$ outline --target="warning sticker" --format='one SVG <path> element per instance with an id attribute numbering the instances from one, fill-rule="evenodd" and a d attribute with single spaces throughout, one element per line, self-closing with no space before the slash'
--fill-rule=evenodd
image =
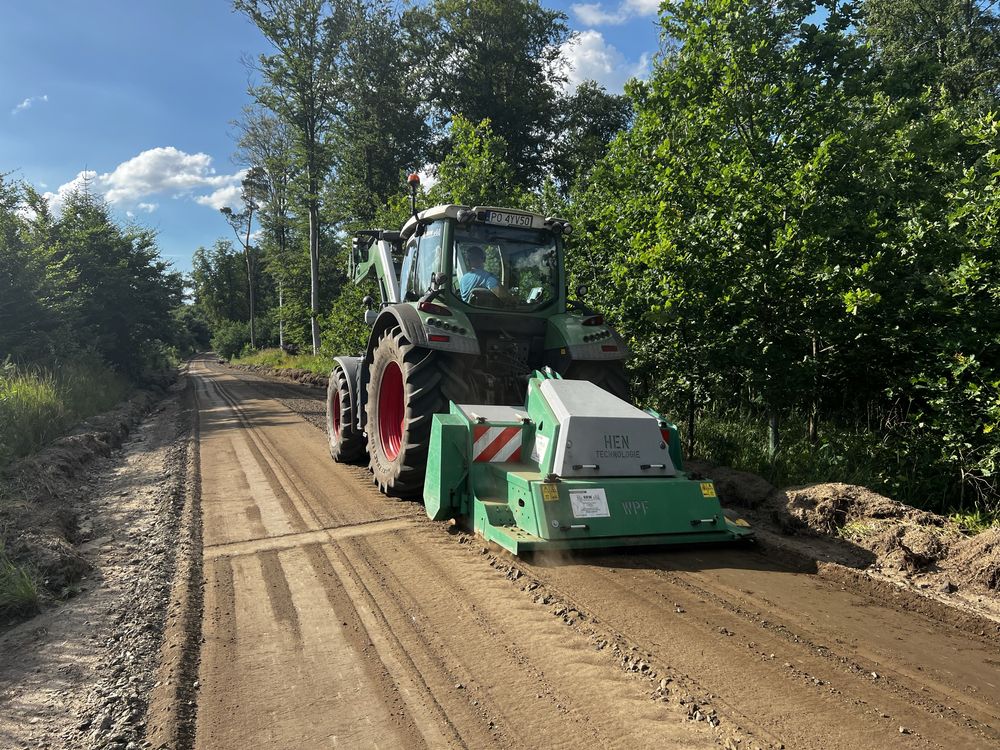
<path id="1" fill-rule="evenodd" d="M 549 438 L 542 434 L 536 433 L 530 456 L 533 461 L 540 463 L 545 454 L 549 444 Z"/>
<path id="2" fill-rule="evenodd" d="M 710 498 L 715 498 L 717 495 L 713 483 L 709 482 L 702 482 L 700 485 L 703 497 Z"/>
<path id="3" fill-rule="evenodd" d="M 559 498 L 559 494 L 557 485 L 552 483 L 544 483 L 542 486 L 542 495 L 543 501 L 557 501 Z"/>
<path id="4" fill-rule="evenodd" d="M 607 499 L 604 489 L 600 488 L 585 490 L 570 490 L 569 494 L 574 517 L 582 518 L 610 517 Z"/>

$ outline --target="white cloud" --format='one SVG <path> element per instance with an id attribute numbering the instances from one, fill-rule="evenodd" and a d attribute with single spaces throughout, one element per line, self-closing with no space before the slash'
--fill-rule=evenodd
<path id="1" fill-rule="evenodd" d="M 169 146 L 149 149 L 122 163 L 110 172 L 100 174 L 92 170 L 80 172 L 74 179 L 62 185 L 54 192 L 45 192 L 45 197 L 56 211 L 61 207 L 68 194 L 88 183 L 88 189 L 104 196 L 109 203 L 129 206 L 150 213 L 158 208 L 158 203 L 141 200 L 156 195 L 170 195 L 174 197 L 193 196 L 196 202 L 217 208 L 223 205 L 233 205 L 231 196 L 240 194 L 240 183 L 247 171 L 241 170 L 233 174 L 218 174 L 212 166 L 212 157 L 203 153 L 190 154 Z M 211 189 L 209 194 L 196 194 Z M 230 203 L 218 203 L 227 199 Z"/>
<path id="2" fill-rule="evenodd" d="M 225 186 L 220 188 L 208 195 L 200 196 L 195 199 L 197 203 L 211 207 L 217 210 L 227 207 L 232 208 L 237 211 L 242 210 L 241 187 L 239 184 Z"/>
<path id="3" fill-rule="evenodd" d="M 594 80 L 609 91 L 615 93 L 621 92 L 626 81 L 634 77 L 642 78 L 649 74 L 650 56 L 644 53 L 636 63 L 629 62 L 617 48 L 606 42 L 602 34 L 595 30 L 587 30 L 579 34 L 563 46 L 563 53 L 570 66 L 567 74 L 569 87 L 574 87 L 586 80 Z"/>
<path id="4" fill-rule="evenodd" d="M 425 190 L 430 190 L 439 180 L 435 173 L 433 165 L 427 164 L 417 171 L 420 178 L 420 185 Z"/>
<path id="5" fill-rule="evenodd" d="M 584 24 L 590 26 L 606 25 L 607 24 L 614 25 L 623 23 L 628 18 L 627 14 L 623 12 L 623 6 L 620 6 L 618 11 L 606 11 L 600 3 L 580 3 L 571 6 L 573 12 L 580 20 Z"/>
<path id="6" fill-rule="evenodd" d="M 54 211 L 60 211 L 68 196 L 72 193 L 86 189 L 93 191 L 95 182 L 98 177 L 97 172 L 92 170 L 86 170 L 80 172 L 70 181 L 62 185 L 54 192 L 45 192 L 44 196 Z"/>
<path id="7" fill-rule="evenodd" d="M 636 15 L 654 15 L 659 13 L 663 0 L 625 0 L 624 5 L 630 9 Z"/>
<path id="8" fill-rule="evenodd" d="M 576 3 L 571 6 L 572 12 L 583 24 L 590 26 L 621 24 L 634 17 L 655 15 L 659 13 L 661 0 L 622 0 L 615 10 L 606 10 L 602 3 Z"/>
<path id="9" fill-rule="evenodd" d="M 30 108 L 40 102 L 48 102 L 48 95 L 42 95 L 40 96 L 32 96 L 26 98 L 11 110 L 11 115 L 16 115 L 21 112 Z"/>

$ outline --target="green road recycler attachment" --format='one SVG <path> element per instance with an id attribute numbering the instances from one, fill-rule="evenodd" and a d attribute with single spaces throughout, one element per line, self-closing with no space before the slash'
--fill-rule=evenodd
<path id="1" fill-rule="evenodd" d="M 450 413 L 435 415 L 423 495 L 428 516 L 439 521 L 459 516 L 471 519 L 476 532 L 515 554 L 541 549 L 567 549 L 735 540 L 752 535 L 746 522 L 725 517 L 711 480 L 690 479 L 683 471 L 676 428 L 654 413 L 641 410 L 587 381 L 562 379 L 539 371 L 529 381 L 525 407 L 451 404 Z"/>

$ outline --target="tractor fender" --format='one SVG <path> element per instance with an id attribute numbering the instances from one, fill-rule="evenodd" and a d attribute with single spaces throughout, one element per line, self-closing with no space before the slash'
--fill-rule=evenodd
<path id="1" fill-rule="evenodd" d="M 417 346 L 424 347 L 428 344 L 420 317 L 414 308 L 408 305 L 392 305 L 383 309 L 378 316 L 370 334 L 366 351 L 365 361 L 370 363 L 375 349 L 379 341 L 385 332 L 395 327 L 400 327 L 411 343 Z"/>
<path id="2" fill-rule="evenodd" d="M 344 372 L 347 378 L 350 397 L 352 403 L 359 404 L 358 395 L 359 397 L 358 387 L 359 383 L 358 379 L 358 375 L 362 357 L 356 356 L 340 356 L 333 358 L 336 363 Z"/>
<path id="3" fill-rule="evenodd" d="M 365 401 L 367 394 L 367 389 L 361 381 L 362 371 L 361 363 L 363 358 L 358 356 L 339 356 L 334 358 L 337 367 L 343 370 L 346 376 L 351 403 L 355 406 L 355 415 L 359 422 L 355 426 L 363 431 L 364 427 L 363 417 L 365 410 Z"/>
<path id="4" fill-rule="evenodd" d="M 415 308 L 406 304 L 399 304 L 386 307 L 379 314 L 372 329 L 367 345 L 365 361 L 369 363 L 380 339 L 385 332 L 399 326 L 411 344 L 419 347 L 470 355 L 478 355 L 480 351 L 478 341 L 474 334 L 462 335 L 450 334 L 448 342 L 429 341 L 421 318 Z"/>

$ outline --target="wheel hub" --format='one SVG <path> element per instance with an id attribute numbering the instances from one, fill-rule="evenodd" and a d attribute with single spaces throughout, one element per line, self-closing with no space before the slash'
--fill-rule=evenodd
<path id="1" fill-rule="evenodd" d="M 400 453 L 405 419 L 405 400 L 402 373 L 397 362 L 390 362 L 384 369 L 379 387 L 378 404 L 378 416 L 379 438 L 382 451 L 389 460 L 395 460 Z"/>

